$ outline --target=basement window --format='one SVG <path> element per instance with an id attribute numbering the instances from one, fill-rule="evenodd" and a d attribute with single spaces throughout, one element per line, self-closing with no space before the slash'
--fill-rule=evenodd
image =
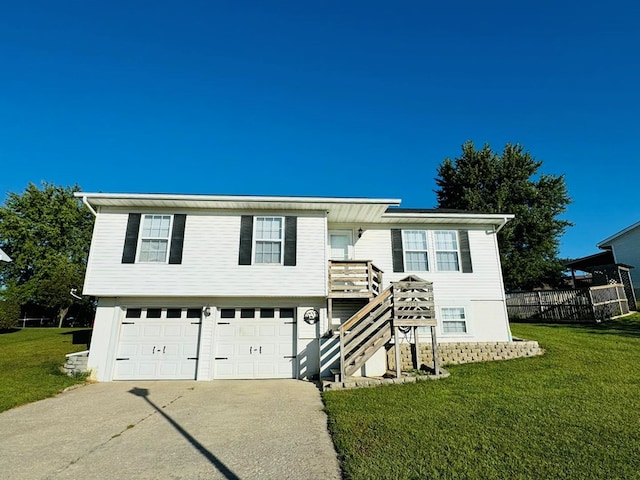
<path id="1" fill-rule="evenodd" d="M 458 334 L 467 334 L 468 332 L 465 308 L 463 307 L 442 307 L 440 311 L 441 313 L 440 319 L 441 321 L 443 334 L 449 334 L 453 335 Z"/>

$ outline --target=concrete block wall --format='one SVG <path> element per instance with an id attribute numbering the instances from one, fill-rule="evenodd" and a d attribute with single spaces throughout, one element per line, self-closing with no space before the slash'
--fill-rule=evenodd
<path id="1" fill-rule="evenodd" d="M 438 343 L 438 358 L 441 366 L 447 365 L 510 359 L 541 355 L 543 352 L 536 341 L 517 340 L 510 342 L 470 342 Z M 404 372 L 416 368 L 415 357 L 415 344 L 403 343 L 401 347 L 401 367 Z M 432 344 L 427 342 L 420 344 L 419 353 L 420 360 L 419 367 L 423 364 L 429 367 L 433 366 Z M 387 354 L 389 370 L 395 370 L 395 346 L 391 344 Z"/>

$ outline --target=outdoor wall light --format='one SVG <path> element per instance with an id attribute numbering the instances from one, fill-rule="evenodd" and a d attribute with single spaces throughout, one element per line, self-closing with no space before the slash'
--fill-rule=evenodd
<path id="1" fill-rule="evenodd" d="M 358 230 L 358 238 L 361 238 L 363 233 L 363 230 L 361 226 Z"/>
<path id="2" fill-rule="evenodd" d="M 206 306 L 203 310 L 203 312 L 206 317 L 210 316 L 211 312 L 211 310 L 209 306 Z"/>

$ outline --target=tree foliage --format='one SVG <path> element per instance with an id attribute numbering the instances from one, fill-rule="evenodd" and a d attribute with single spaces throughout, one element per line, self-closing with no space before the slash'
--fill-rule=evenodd
<path id="1" fill-rule="evenodd" d="M 462 155 L 452 160 L 447 158 L 438 166 L 436 181 L 438 188 L 436 192 L 439 207 L 487 213 L 512 213 L 516 216 L 498 233 L 504 281 L 506 290 L 529 289 L 546 284 L 555 285 L 560 282 L 563 266 L 558 257 L 560 237 L 571 223 L 558 218 L 570 203 L 564 177 L 538 173 L 543 163 L 535 159 L 518 144 L 507 144 L 501 154 L 495 153 L 487 143 L 479 151 L 471 141 L 462 145 Z"/>
<path id="2" fill-rule="evenodd" d="M 74 287 L 80 291 L 83 284 L 91 238 L 94 217 L 73 195 L 80 187 L 61 187 L 43 182 L 41 190 L 31 182 L 22 194 L 9 193 L 0 211 L 0 246 L 14 261 L 0 264 L 0 284 L 5 286 L 5 298 L 20 305 L 23 309 L 30 307 L 48 311 L 56 315 L 61 324 L 74 300 L 69 291 Z"/>

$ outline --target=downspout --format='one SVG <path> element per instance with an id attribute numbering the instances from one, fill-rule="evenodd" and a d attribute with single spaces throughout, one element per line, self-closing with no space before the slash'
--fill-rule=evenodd
<path id="1" fill-rule="evenodd" d="M 85 204 L 94 216 L 97 217 L 97 213 L 88 201 L 87 196 L 83 196 L 82 199 L 83 204 Z"/>
<path id="2" fill-rule="evenodd" d="M 501 223 L 495 231 L 496 235 L 508 222 L 510 220 L 506 217 L 504 217 L 503 220 L 502 225 Z"/>

